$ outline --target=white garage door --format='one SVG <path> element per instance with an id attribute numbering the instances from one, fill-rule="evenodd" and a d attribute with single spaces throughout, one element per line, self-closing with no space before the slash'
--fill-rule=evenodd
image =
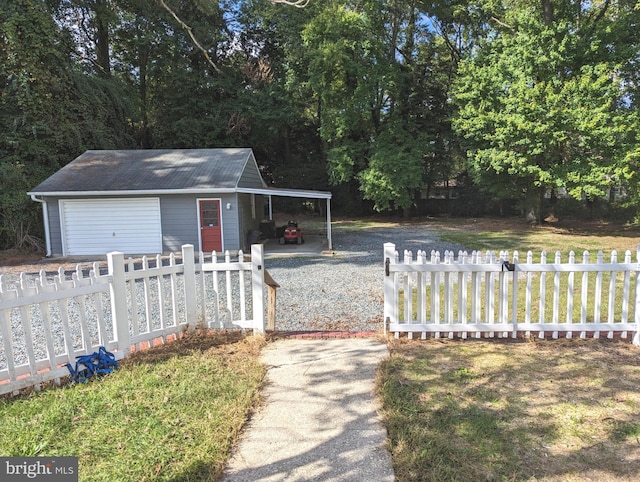
<path id="1" fill-rule="evenodd" d="M 119 251 L 128 254 L 153 254 L 162 252 L 162 237 L 159 198 L 138 198 L 134 199 L 64 200 L 60 202 L 60 208 L 64 251 L 64 255 L 92 255 L 105 254 L 112 251 Z"/>

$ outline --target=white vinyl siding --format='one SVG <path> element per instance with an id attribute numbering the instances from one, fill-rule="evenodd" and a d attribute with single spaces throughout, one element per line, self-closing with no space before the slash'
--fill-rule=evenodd
<path id="1" fill-rule="evenodd" d="M 128 198 L 126 199 L 65 200 L 60 201 L 61 228 L 65 255 L 92 255 L 105 254 L 112 251 L 118 251 L 128 254 L 153 254 L 162 252 L 162 236 L 159 198 Z"/>

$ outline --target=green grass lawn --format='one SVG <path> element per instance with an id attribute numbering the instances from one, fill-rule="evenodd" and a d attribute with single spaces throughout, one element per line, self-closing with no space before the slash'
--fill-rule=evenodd
<path id="1" fill-rule="evenodd" d="M 390 344 L 391 356 L 380 366 L 378 382 L 397 481 L 584 481 L 588 480 L 633 481 L 640 472 L 640 349 L 627 343 L 596 340 L 564 340 L 536 342 L 489 340 L 430 340 L 425 342 L 400 340 Z"/>
<path id="2" fill-rule="evenodd" d="M 266 370 L 258 361 L 262 339 L 231 334 L 218 334 L 207 336 L 191 336 L 166 345 L 137 353 L 122 362 L 122 367 L 109 375 L 86 384 L 67 385 L 61 388 L 50 388 L 18 397 L 0 399 L 0 453 L 5 456 L 78 456 L 80 481 L 207 481 L 219 479 L 239 431 L 259 401 L 259 390 Z"/>
<path id="3" fill-rule="evenodd" d="M 586 250 L 591 253 L 591 261 L 595 260 L 597 252 L 601 250 L 605 253 L 605 260 L 609 260 L 610 252 L 615 249 L 618 253 L 618 261 L 623 260 L 625 251 L 630 250 L 635 261 L 637 248 L 640 241 L 640 229 L 636 226 L 599 222 L 585 222 L 569 221 L 530 227 L 522 218 L 480 218 L 476 219 L 442 218 L 429 221 L 428 225 L 437 229 L 442 240 L 459 244 L 470 250 L 519 251 L 520 259 L 526 259 L 526 251 L 532 251 L 535 261 L 539 261 L 541 251 L 547 251 L 549 261 L 553 260 L 552 254 L 561 251 L 563 262 L 567 259 L 570 251 L 575 251 L 578 263 L 582 261 L 582 253 Z"/>

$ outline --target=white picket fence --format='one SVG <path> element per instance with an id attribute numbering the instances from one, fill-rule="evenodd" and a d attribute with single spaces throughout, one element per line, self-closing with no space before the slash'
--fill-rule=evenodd
<path id="1" fill-rule="evenodd" d="M 121 253 L 107 254 L 107 273 L 101 275 L 98 262 L 86 274 L 79 265 L 69 280 L 61 267 L 51 280 L 43 270 L 35 279 L 22 273 L 17 286 L 11 286 L 0 275 L 0 394 L 15 393 L 19 390 L 53 380 L 57 383 L 68 374 L 66 363 L 74 364 L 77 356 L 89 354 L 104 346 L 119 360 L 146 343 L 166 342 L 168 337 L 197 328 L 241 328 L 260 333 L 265 329 L 264 306 L 264 258 L 262 245 L 252 245 L 250 261 L 245 261 L 241 250 L 235 262 L 227 252 L 223 261 L 218 261 L 216 253 L 209 255 L 209 262 L 201 252 L 196 264 L 193 245 L 185 245 L 182 249 L 182 262 L 177 264 L 175 254 L 169 257 L 168 264 L 164 265 L 160 256 L 150 260 L 145 258 L 137 265 Z"/>
<path id="2" fill-rule="evenodd" d="M 622 262 L 617 261 L 617 253 L 613 251 L 608 262 L 600 251 L 594 261 L 586 250 L 578 264 L 572 251 L 566 263 L 561 262 L 561 253 L 556 253 L 553 262 L 549 262 L 544 251 L 536 264 L 530 251 L 521 264 L 517 251 L 510 258 L 506 251 L 499 254 L 474 252 L 470 255 L 461 251 L 456 258 L 453 252 L 440 253 L 419 251 L 414 260 L 413 253 L 406 251 L 401 261 L 393 243 L 385 243 L 384 248 L 385 271 L 384 286 L 384 310 L 385 328 L 398 337 L 405 332 L 410 339 L 417 332 L 424 338 L 428 335 L 436 337 L 516 337 L 520 335 L 557 338 L 561 332 L 568 338 L 575 336 L 598 338 L 604 332 L 609 339 L 617 334 L 624 339 L 633 332 L 633 343 L 640 346 L 640 245 L 633 262 L 631 252 L 627 251 Z"/>

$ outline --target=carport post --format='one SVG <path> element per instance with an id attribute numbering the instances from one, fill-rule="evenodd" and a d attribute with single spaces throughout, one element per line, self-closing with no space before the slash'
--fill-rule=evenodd
<path id="1" fill-rule="evenodd" d="M 327 234 L 328 246 L 328 250 L 332 250 L 332 242 L 331 221 L 331 215 L 330 198 L 327 198 Z"/>

